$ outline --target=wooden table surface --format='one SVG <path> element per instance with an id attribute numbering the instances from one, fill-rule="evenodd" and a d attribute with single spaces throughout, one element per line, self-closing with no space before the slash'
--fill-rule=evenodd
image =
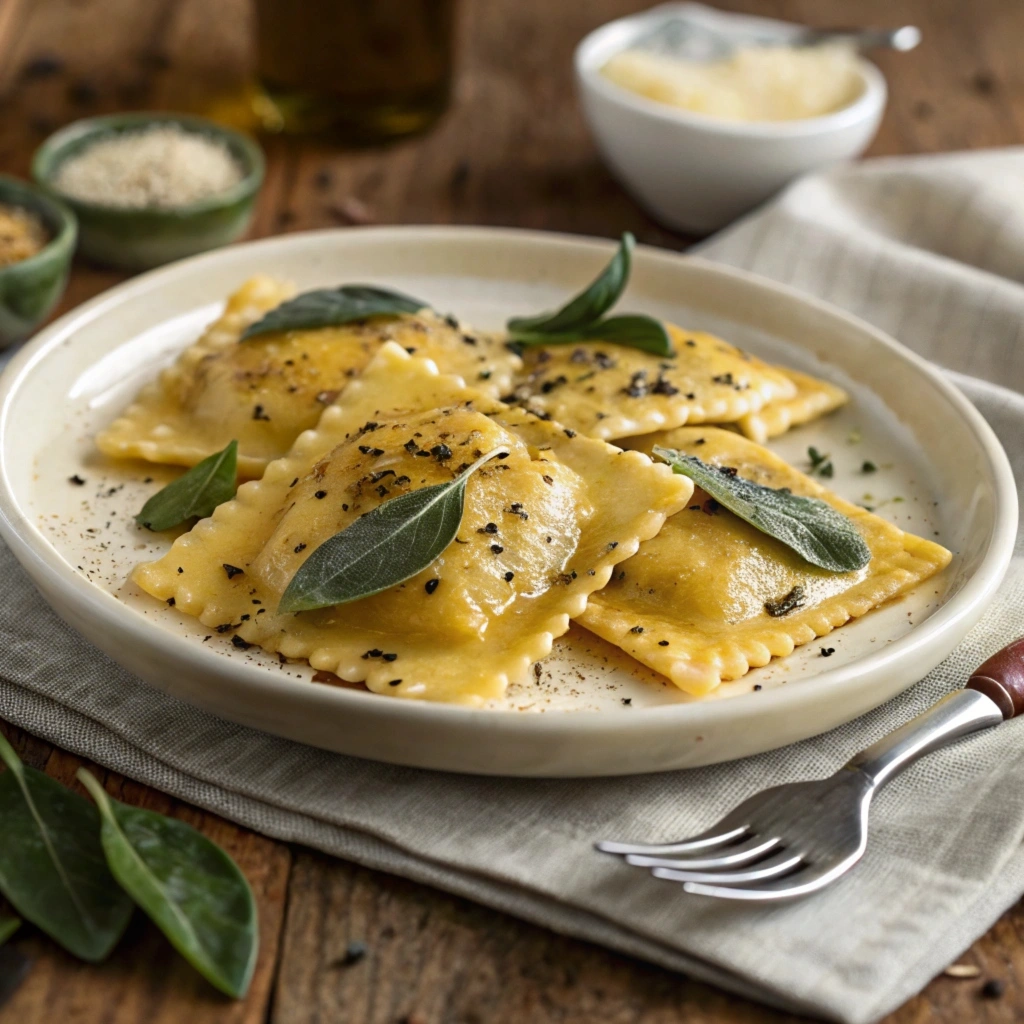
<path id="1" fill-rule="evenodd" d="M 489 1024 L 495 1022 L 586 1024 L 751 1024 L 797 1020 L 681 977 L 402 880 L 351 866 L 297 846 L 276 842 L 107 772 L 105 785 L 119 798 L 185 819 L 225 846 L 246 873 L 256 891 L 262 928 L 259 963 L 248 999 L 230 1003 L 201 981 L 139 915 L 110 961 L 99 967 L 81 965 L 27 928 L 14 942 L 33 962 L 27 978 L 0 1013 L 0 1023 L 113 1024 L 256 1024 Z M 459 78 L 453 108 L 432 134 L 386 148 L 347 152 L 325 143 L 267 139 L 268 175 L 252 232 L 253 236 L 355 223 L 454 223 L 511 225 L 613 236 L 628 228 L 642 241 L 680 249 L 688 240 L 658 227 L 629 199 L 602 167 L 576 107 L 569 70 L 572 47 L 590 28 L 652 0 L 464 0 L 461 17 Z M 248 0 L 0 0 L 0 171 L 26 175 L 32 151 L 51 130 L 80 116 L 128 108 L 231 109 L 250 67 Z M 910 55 L 877 55 L 892 90 L 889 109 L 871 154 L 886 155 L 1006 145 L 1024 141 L 1024 4 L 1019 0 L 816 0 L 730 0 L 720 5 L 822 25 L 918 23 L 925 43 Z M 938 979 L 888 1020 L 889 1024 L 1024 1020 L 1024 911 L 1018 904 L 960 959 L 982 969 L 975 980 Z M 80 759 L 0 723 L 27 762 L 70 784 Z M 118 282 L 124 275 L 78 265 L 61 312 Z M 1006 983 L 1002 999 L 984 999 L 979 990 L 987 977 Z M 349 964 L 344 953 L 352 940 L 366 943 L 366 957 Z"/>

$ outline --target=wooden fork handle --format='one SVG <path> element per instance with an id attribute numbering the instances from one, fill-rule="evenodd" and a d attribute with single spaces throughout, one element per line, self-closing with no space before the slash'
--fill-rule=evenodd
<path id="1" fill-rule="evenodd" d="M 965 688 L 982 692 L 997 705 L 1006 721 L 1024 712 L 1024 636 L 1014 641 L 993 655 L 977 668 L 968 681 Z"/>

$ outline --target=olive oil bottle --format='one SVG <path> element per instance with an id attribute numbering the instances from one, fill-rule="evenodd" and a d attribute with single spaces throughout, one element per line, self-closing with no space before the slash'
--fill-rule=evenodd
<path id="1" fill-rule="evenodd" d="M 349 143 L 368 144 L 421 131 L 435 121 L 448 105 L 451 90 L 455 0 L 255 0 L 258 75 L 263 91 L 261 117 L 267 128 L 288 133 L 330 135 Z"/>

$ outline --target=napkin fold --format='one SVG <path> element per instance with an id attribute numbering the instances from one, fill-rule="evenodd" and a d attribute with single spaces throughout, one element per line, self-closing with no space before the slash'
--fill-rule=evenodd
<path id="1" fill-rule="evenodd" d="M 258 831 L 448 890 L 542 925 L 628 953 L 776 1006 L 852 1024 L 874 1021 L 909 998 L 985 931 L 1024 891 L 1024 722 L 1016 721 L 928 757 L 882 791 L 873 810 L 869 851 L 855 873 L 810 900 L 768 908 L 728 905 L 670 892 L 665 884 L 591 851 L 595 837 L 669 838 L 697 832 L 749 794 L 769 784 L 823 776 L 958 685 L 983 658 L 1023 631 L 1024 570 L 1020 546 L 996 605 L 949 659 L 911 690 L 851 724 L 792 747 L 725 765 L 668 774 L 601 780 L 518 780 L 466 777 L 388 766 L 336 755 L 230 724 L 149 688 L 102 655 L 51 613 L 6 548 L 0 548 L 5 594 L 0 606 L 0 714 L 29 732 Z M 1024 383 L 1024 148 L 933 157 L 872 161 L 803 179 L 766 207 L 698 248 L 700 254 L 784 281 L 856 313 L 945 367 L 1000 435 L 1020 481 L 1024 476 Z"/>

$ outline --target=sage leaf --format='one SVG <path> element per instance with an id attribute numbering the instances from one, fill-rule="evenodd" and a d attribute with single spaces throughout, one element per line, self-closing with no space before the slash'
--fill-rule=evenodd
<path id="1" fill-rule="evenodd" d="M 231 499 L 236 490 L 237 456 L 238 443 L 234 439 L 223 450 L 208 457 L 151 497 L 135 517 L 138 524 L 154 531 L 166 530 L 195 518 L 204 518 L 210 515 L 217 506 Z"/>
<path id="2" fill-rule="evenodd" d="M 784 543 L 810 563 L 833 572 L 846 572 L 863 568 L 871 560 L 871 551 L 851 520 L 820 499 L 795 495 L 787 490 L 770 488 L 705 463 L 700 458 L 655 445 L 653 452 L 677 472 L 687 476 L 722 505 L 764 533 Z"/>
<path id="3" fill-rule="evenodd" d="M 373 316 L 415 313 L 425 308 L 430 304 L 404 294 L 386 289 L 367 285 L 345 285 L 334 289 L 318 289 L 303 293 L 269 311 L 263 318 L 246 328 L 241 337 L 242 341 L 268 333 L 343 325 Z"/>
<path id="4" fill-rule="evenodd" d="M 0 891 L 19 915 L 34 924 L 75 956 L 92 963 L 104 960 L 118 942 L 131 916 L 132 905 L 109 872 L 100 843 L 98 814 L 88 801 L 46 775 L 22 764 L 10 744 L 0 735 L 0 757 L 7 769 L 0 777 Z"/>
<path id="5" fill-rule="evenodd" d="M 628 281 L 635 239 L 631 233 L 625 232 L 615 255 L 595 281 L 558 311 L 537 316 L 511 318 L 507 323 L 511 344 L 520 349 L 525 346 L 566 344 L 598 340 L 639 349 L 660 356 L 670 356 L 674 354 L 668 331 L 660 321 L 646 315 L 630 314 L 601 319 L 620 297 Z"/>
<path id="6" fill-rule="evenodd" d="M 242 872 L 224 850 L 187 824 L 147 810 L 126 805 L 109 797 L 91 773 L 80 768 L 76 776 L 94 799 L 102 821 L 100 837 L 109 869 L 122 887 L 162 931 L 178 952 L 217 989 L 238 999 L 244 996 L 250 983 L 258 949 L 256 908 L 252 892 Z"/>
<path id="7" fill-rule="evenodd" d="M 508 452 L 507 448 L 499 447 L 481 457 L 451 481 L 421 488 L 388 500 L 364 515 L 317 547 L 297 571 L 283 594 L 279 607 L 280 612 L 299 612 L 347 603 L 378 593 L 407 580 L 429 566 L 455 538 L 462 520 L 466 485 L 470 475 L 489 460 Z"/>
<path id="8" fill-rule="evenodd" d="M 19 918 L 11 916 L 0 917 L 0 946 L 6 943 L 20 927 L 21 921 Z"/>
<path id="9" fill-rule="evenodd" d="M 587 288 L 556 312 L 527 317 L 512 318 L 507 323 L 507 330 L 518 340 L 520 334 L 556 334 L 576 331 L 594 323 L 610 309 L 621 295 L 627 284 L 631 268 L 631 256 L 636 241 L 630 232 L 623 232 L 618 250 L 603 271 Z"/>
<path id="10" fill-rule="evenodd" d="M 523 346 L 567 344 L 585 341 L 602 341 L 636 348 L 660 356 L 671 357 L 674 353 L 670 338 L 663 323 L 647 315 L 631 314 L 611 317 L 579 329 L 557 334 L 528 333 L 515 335 L 515 342 Z"/>

